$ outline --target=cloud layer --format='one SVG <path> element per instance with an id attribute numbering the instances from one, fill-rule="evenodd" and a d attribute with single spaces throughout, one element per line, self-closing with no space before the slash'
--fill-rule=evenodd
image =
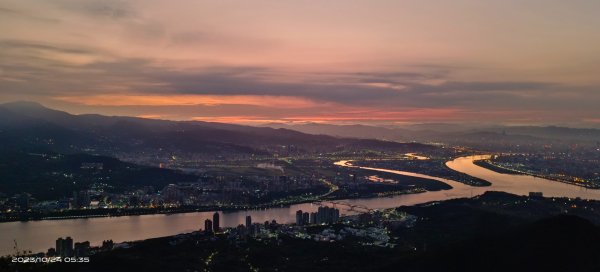
<path id="1" fill-rule="evenodd" d="M 506 1 L 486 4 L 469 1 L 436 4 L 417 1 L 330 1 L 320 4 L 308 1 L 221 1 L 217 2 L 187 1 L 172 5 L 162 1 L 84 1 L 63 0 L 43 3 L 25 1 L 0 3 L 0 100 L 34 100 L 76 113 L 89 112 L 162 118 L 237 122 L 306 121 L 359 123 L 436 122 L 500 122 L 504 123 L 597 125 L 600 114 L 600 30 L 600 21 L 591 10 L 600 8 L 596 2 L 576 1 L 567 4 L 561 1 Z"/>

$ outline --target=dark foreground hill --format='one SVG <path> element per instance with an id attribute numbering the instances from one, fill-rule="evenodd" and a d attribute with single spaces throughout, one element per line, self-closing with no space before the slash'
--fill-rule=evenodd
<path id="1" fill-rule="evenodd" d="M 600 261 L 597 257 L 600 253 L 600 229 L 589 221 L 576 216 L 560 215 L 520 226 L 494 236 L 472 239 L 423 254 L 408 264 L 396 261 L 389 266 L 390 270 L 395 267 L 401 267 L 405 265 L 408 271 L 600 271 Z"/>
<path id="2" fill-rule="evenodd" d="M 156 189 L 160 189 L 171 183 L 184 182 L 196 182 L 199 177 L 175 170 L 139 165 L 123 162 L 115 158 L 82 154 L 46 154 L 15 152 L 3 152 L 0 158 L 0 192 L 6 195 L 11 196 L 18 193 L 27 192 L 38 200 L 57 200 L 61 198 L 71 197 L 73 191 L 88 190 L 92 184 L 104 184 L 103 190 L 107 192 L 123 192 L 129 189 L 151 186 Z"/>

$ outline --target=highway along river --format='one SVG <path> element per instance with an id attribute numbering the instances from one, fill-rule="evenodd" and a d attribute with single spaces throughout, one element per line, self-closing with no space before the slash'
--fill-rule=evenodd
<path id="1" fill-rule="evenodd" d="M 20 250 L 30 250 L 34 252 L 40 252 L 54 246 L 55 240 L 59 237 L 71 236 L 75 241 L 90 241 L 92 245 L 99 245 L 104 240 L 111 239 L 116 242 L 131 241 L 178 234 L 197 230 L 201 228 L 205 219 L 212 218 L 213 212 L 198 212 L 167 215 L 150 215 L 58 220 L 0 223 L 0 256 L 14 253 L 14 240 L 16 240 Z M 455 198 L 475 196 L 489 190 L 503 191 L 521 195 L 534 191 L 543 192 L 545 196 L 555 196 L 578 197 L 590 199 L 600 199 L 600 190 L 586 189 L 572 185 L 530 176 L 502 174 L 474 165 L 472 161 L 486 158 L 490 156 L 469 156 L 456 159 L 445 164 L 452 169 L 489 181 L 493 185 L 486 187 L 472 187 L 455 181 L 416 173 L 376 168 L 364 168 L 371 170 L 432 179 L 446 183 L 454 188 L 447 190 L 380 198 L 358 199 L 351 199 L 340 201 L 346 204 L 373 209 L 389 208 Z M 275 219 L 278 223 L 290 223 L 295 221 L 295 211 L 300 210 L 311 212 L 320 206 L 311 202 L 287 207 L 220 213 L 222 227 L 233 227 L 243 223 L 247 215 L 251 216 L 253 222 L 262 222 Z M 340 161 L 335 164 L 346 167 L 353 167 L 349 161 Z M 347 206 L 337 204 L 344 214 L 350 214 L 357 211 L 344 210 Z"/>

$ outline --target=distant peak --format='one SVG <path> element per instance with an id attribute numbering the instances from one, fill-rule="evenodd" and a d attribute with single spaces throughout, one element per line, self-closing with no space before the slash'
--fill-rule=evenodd
<path id="1" fill-rule="evenodd" d="M 0 104 L 0 109 L 11 111 L 11 112 L 33 117 L 45 119 L 53 116 L 55 117 L 58 115 L 70 115 L 67 113 L 62 111 L 49 108 L 39 103 L 30 101 L 14 101 L 16 102 L 11 102 Z"/>
<path id="2" fill-rule="evenodd" d="M 37 102 L 29 101 L 16 101 L 12 102 L 9 102 L 1 104 L 0 105 L 0 106 L 10 108 L 29 108 L 29 109 L 33 108 L 42 109 L 47 109 L 43 105 Z"/>

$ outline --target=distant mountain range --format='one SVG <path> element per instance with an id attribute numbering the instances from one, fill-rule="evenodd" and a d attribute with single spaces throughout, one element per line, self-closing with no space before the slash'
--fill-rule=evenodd
<path id="1" fill-rule="evenodd" d="M 275 128 L 296 130 L 300 132 L 317 135 L 328 135 L 338 137 L 346 137 L 366 139 L 376 139 L 396 141 L 405 141 L 409 140 L 410 130 L 398 128 L 391 128 L 363 125 L 338 125 L 314 123 L 298 124 L 291 125 L 279 123 L 271 123 L 264 126 Z"/>
<path id="2" fill-rule="evenodd" d="M 33 150 L 46 150 L 65 153 L 75 153 L 80 152 L 109 155 L 124 153 L 191 153 L 209 156 L 217 156 L 227 154 L 265 154 L 283 151 L 290 152 L 329 152 L 339 150 L 348 151 L 362 149 L 413 151 L 417 148 L 429 148 L 429 146 L 411 143 L 406 144 L 372 139 L 373 137 L 363 137 L 368 139 L 345 138 L 326 135 L 313 135 L 282 128 L 256 127 L 219 123 L 192 121 L 176 121 L 158 120 L 128 117 L 105 116 L 93 114 L 74 115 L 61 111 L 50 109 L 34 102 L 13 102 L 0 105 L 0 141 L 4 144 L 2 148 Z"/>
<path id="3" fill-rule="evenodd" d="M 212 122 L 155 120 L 134 117 L 108 116 L 93 114 L 74 115 L 61 111 L 50 109 L 34 102 L 13 102 L 0 105 L 0 140 L 3 144 L 0 149 L 43 150 L 64 153 L 85 153 L 105 155 L 126 154 L 165 155 L 171 153 L 188 153 L 197 156 L 214 157 L 234 154 L 259 155 L 279 153 L 312 153 L 342 151 L 369 150 L 410 152 L 433 147 L 412 142 L 441 142 L 453 145 L 462 145 L 486 149 L 514 150 L 515 146 L 522 148 L 539 148 L 543 146 L 567 146 L 571 145 L 600 146 L 600 130 L 557 127 L 513 126 L 498 126 L 476 127 L 443 124 L 417 125 L 404 128 L 396 128 L 358 125 L 302 124 L 291 125 L 281 124 L 270 124 L 266 127 L 256 127 Z"/>
<path id="4" fill-rule="evenodd" d="M 290 129 L 305 133 L 320 135 L 327 135 L 341 137 L 349 137 L 361 139 L 376 139 L 407 142 L 440 142 L 455 145 L 466 145 L 480 148 L 492 144 L 509 146 L 513 145 L 530 146 L 550 145 L 565 146 L 574 144 L 592 146 L 600 146 L 600 129 L 588 129 L 547 126 L 483 126 L 448 124 L 419 124 L 402 127 L 383 127 L 363 125 L 340 125 L 311 123 L 303 124 L 292 124 L 272 123 L 264 125 L 269 127 Z"/>

